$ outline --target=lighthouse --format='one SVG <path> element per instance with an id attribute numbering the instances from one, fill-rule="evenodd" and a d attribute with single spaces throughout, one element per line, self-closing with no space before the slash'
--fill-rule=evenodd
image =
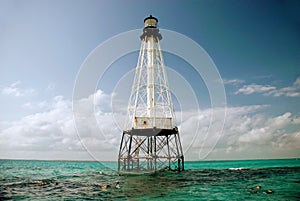
<path id="1" fill-rule="evenodd" d="M 124 127 L 120 144 L 118 159 L 118 172 L 149 172 L 158 171 L 164 169 L 184 171 L 184 158 L 178 129 L 176 125 L 175 113 L 172 101 L 172 96 L 168 82 L 167 75 L 160 43 L 162 36 L 157 26 L 158 19 L 151 15 L 144 19 L 144 26 L 142 35 L 140 37 L 141 41 L 141 45 L 130 97 L 128 105 L 128 115 L 126 123 Z"/>

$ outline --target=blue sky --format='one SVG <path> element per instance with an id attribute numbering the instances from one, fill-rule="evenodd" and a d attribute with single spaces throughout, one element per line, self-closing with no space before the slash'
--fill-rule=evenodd
<path id="1" fill-rule="evenodd" d="M 72 109 L 72 97 L 74 84 L 81 65 L 90 53 L 100 44 L 117 34 L 136 29 L 142 30 L 144 18 L 151 14 L 159 19 L 159 28 L 173 30 L 190 38 L 204 48 L 216 65 L 225 85 L 228 109 L 223 135 L 206 159 L 288 158 L 300 156 L 300 7 L 299 1 L 151 1 L 47 1 L 12 1 L 0 0 L 0 148 L 0 158 L 70 159 L 92 159 L 91 154 L 100 160 L 110 160 L 116 156 L 111 154 L 118 144 L 121 131 L 106 117 L 112 115 L 110 104 L 113 97 L 120 97 L 112 93 L 116 85 L 115 80 L 121 79 L 122 74 L 132 70 L 137 61 L 137 53 L 130 54 L 112 64 L 106 78 L 100 82 L 95 92 L 97 110 L 96 114 L 98 125 L 105 125 L 103 129 L 109 134 L 106 140 L 97 137 L 96 133 L 78 138 L 73 120 Z M 190 134 L 195 132 L 193 123 L 200 121 L 200 131 L 206 132 L 211 112 L 209 94 L 204 82 L 194 74 L 188 64 L 176 56 L 165 53 L 165 64 L 180 74 L 190 83 L 199 101 L 200 114 L 185 106 L 183 100 L 181 125 L 183 145 L 186 149 L 186 157 L 191 160 L 200 160 L 198 153 L 203 141 L 201 133 L 195 138 Z M 95 125 L 88 125 L 92 134 Z M 121 71 L 119 66 L 126 66 Z M 188 144 L 192 138 L 194 143 Z M 89 154 L 84 147 L 89 149 Z"/>

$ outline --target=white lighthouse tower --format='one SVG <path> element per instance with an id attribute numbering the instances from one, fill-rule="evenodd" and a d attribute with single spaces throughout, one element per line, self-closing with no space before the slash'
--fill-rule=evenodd
<path id="1" fill-rule="evenodd" d="M 160 41 L 162 37 L 157 26 L 158 19 L 151 15 L 144 19 L 144 26 L 143 33 L 140 37 L 141 41 L 141 46 L 137 65 L 128 107 L 128 119 L 123 132 L 119 150 L 118 163 L 118 170 L 122 172 L 148 172 L 160 170 L 165 168 L 180 171 L 184 170 L 184 159 L 178 129 L 176 125 L 175 115 L 172 100 L 162 53 L 160 45 Z"/>

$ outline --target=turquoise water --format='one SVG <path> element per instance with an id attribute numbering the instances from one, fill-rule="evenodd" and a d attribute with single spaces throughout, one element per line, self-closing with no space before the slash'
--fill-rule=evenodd
<path id="1" fill-rule="evenodd" d="M 115 162 L 85 162 L 63 161 L 36 161 L 14 160 L 0 160 L 0 200 L 10 199 L 17 200 L 119 200 L 300 200 L 300 159 L 286 159 L 282 160 L 259 160 L 231 161 L 185 162 L 186 171 L 180 173 L 164 171 L 162 172 L 143 175 L 129 175 L 119 176 L 114 170 L 117 165 Z M 118 181 L 120 188 L 116 188 Z M 254 188 L 260 184 L 261 188 Z M 271 189 L 271 193 L 266 193 Z M 108 188 L 103 188 L 108 185 Z"/>

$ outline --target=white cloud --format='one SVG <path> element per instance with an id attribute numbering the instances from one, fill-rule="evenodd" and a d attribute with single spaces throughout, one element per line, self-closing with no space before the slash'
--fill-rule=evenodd
<path id="1" fill-rule="evenodd" d="M 109 106 L 105 108 L 109 100 L 110 96 L 98 90 L 95 94 L 95 102 L 98 109 L 95 113 L 97 119 L 99 119 L 99 124 L 94 124 L 88 119 L 81 119 L 81 121 L 77 123 L 77 127 L 85 128 L 84 133 L 77 133 L 73 117 L 72 106 L 72 102 L 63 98 L 62 96 L 55 96 L 52 101 L 47 102 L 48 107 L 44 111 L 23 117 L 21 120 L 12 122 L 0 122 L 0 158 L 5 156 L 4 152 L 9 152 L 11 157 L 13 152 L 23 151 L 25 153 L 30 153 L 34 155 L 39 155 L 40 159 L 45 159 L 55 157 L 51 154 L 58 151 L 60 151 L 63 156 L 64 152 L 71 151 L 75 153 L 80 152 L 86 152 L 82 146 L 81 141 L 88 148 L 90 152 L 100 152 L 106 150 L 110 150 L 114 149 L 114 144 L 117 140 L 112 139 L 115 137 L 118 139 L 122 132 L 116 132 L 116 128 L 110 114 L 103 111 L 108 111 Z M 104 132 L 108 134 L 109 143 L 99 132 L 99 127 Z M 99 157 L 99 159 L 107 160 L 112 158 L 105 157 Z M 32 103 L 26 103 L 24 106 L 30 107 Z M 76 160 L 76 154 L 71 157 Z M 45 101 L 40 103 L 44 105 Z M 44 155 L 40 155 L 41 151 Z M 79 101 L 85 101 L 84 99 Z M 91 95 L 88 99 L 92 97 Z"/>
<path id="2" fill-rule="evenodd" d="M 300 117 L 296 118 L 294 118 L 292 122 L 294 124 L 300 124 Z"/>
<path id="3" fill-rule="evenodd" d="M 27 109 L 32 109 L 33 107 L 32 103 L 31 102 L 27 102 L 25 103 L 20 107 Z"/>
<path id="4" fill-rule="evenodd" d="M 223 84 L 236 85 L 237 85 L 241 84 L 245 82 L 244 80 L 236 79 L 228 79 L 230 80 L 226 79 L 223 79 Z"/>
<path id="5" fill-rule="evenodd" d="M 236 91 L 235 94 L 243 94 L 247 95 L 255 93 L 260 93 L 266 96 L 272 96 L 277 97 L 281 96 L 292 97 L 300 97 L 300 77 L 298 77 L 292 86 L 281 88 L 277 89 L 277 87 L 269 85 L 263 85 L 255 84 L 245 85 L 241 88 Z"/>
<path id="6" fill-rule="evenodd" d="M 24 89 L 19 87 L 21 83 L 20 81 L 17 81 L 8 86 L 1 88 L 1 94 L 4 95 L 9 95 L 17 97 L 24 96 L 30 94 L 34 92 L 34 89 L 28 88 Z"/>
<path id="7" fill-rule="evenodd" d="M 249 85 L 245 85 L 241 88 L 236 91 L 235 94 L 237 94 L 242 93 L 247 95 L 255 93 L 263 93 L 276 90 L 276 87 L 268 85 L 261 85 L 255 84 L 251 84 Z"/>
<path id="8" fill-rule="evenodd" d="M 51 101 L 47 101 L 43 100 L 45 101 L 29 102 L 27 102 L 22 105 L 21 107 L 25 109 L 43 110 L 48 110 L 52 108 L 53 106 L 53 99 L 51 103 Z"/>
<path id="9" fill-rule="evenodd" d="M 82 159 L 90 157 L 82 146 L 81 141 L 95 159 L 102 160 L 116 160 L 120 139 L 122 132 L 122 127 L 116 118 L 124 118 L 124 114 L 115 114 L 119 111 L 111 111 L 111 102 L 113 95 L 104 93 L 99 90 L 94 94 L 84 99 L 79 100 L 81 106 L 85 106 L 90 101 L 96 104 L 92 108 L 86 107 L 80 108 L 84 113 L 77 117 L 76 126 L 79 132 L 77 136 L 72 109 L 72 102 L 65 99 L 61 96 L 54 97 L 52 101 L 47 102 L 48 107 L 44 111 L 29 115 L 24 117 L 18 121 L 10 122 L 0 122 L 0 159 L 6 156 L 13 157 L 48 159 Z M 299 156 L 300 138 L 299 134 L 300 130 L 300 124 L 299 117 L 295 117 L 292 113 L 288 112 L 281 115 L 270 117 L 264 114 L 263 110 L 268 105 L 251 105 L 253 106 L 231 107 L 227 108 L 226 122 L 224 128 L 223 135 L 216 147 L 214 142 L 216 142 L 221 134 L 216 131 L 208 133 L 211 124 L 212 110 L 208 109 L 199 111 L 193 110 L 183 111 L 181 115 L 177 113 L 177 117 L 181 117 L 179 124 L 181 140 L 186 156 L 186 160 L 198 160 L 209 152 L 209 159 L 230 159 L 251 158 L 260 157 L 262 152 L 265 153 L 264 158 L 280 157 L 284 152 L 286 157 Z M 222 109 L 215 108 L 215 115 Z M 298 128 L 293 130 L 287 128 L 291 126 Z"/>
<path id="10" fill-rule="evenodd" d="M 253 105 L 255 106 L 232 107 L 227 109 L 226 121 L 223 132 L 223 135 L 216 146 L 212 147 L 204 147 L 207 145 L 212 146 L 213 144 L 209 140 L 217 140 L 218 133 L 211 132 L 209 137 L 205 138 L 210 124 L 210 111 L 209 109 L 202 111 L 198 115 L 196 114 L 185 120 L 181 125 L 181 135 L 183 146 L 185 149 L 189 147 L 186 154 L 186 159 L 202 159 L 204 152 L 209 152 L 208 159 L 237 159 L 262 158 L 299 157 L 300 137 L 300 126 L 299 117 L 295 117 L 289 112 L 284 113 L 284 114 L 272 117 L 266 115 L 261 111 L 268 106 L 262 105 Z M 297 125 L 297 129 L 292 131 L 289 128 L 291 124 Z M 199 124 L 199 129 L 196 136 L 191 135 L 191 133 L 196 133 L 197 124 Z"/>
<path id="11" fill-rule="evenodd" d="M 34 114 L 26 116 L 19 121 L 11 122 L 9 126 L 5 129 L 1 130 L 1 145 L 2 149 L 7 149 L 12 151 L 14 149 L 24 148 L 25 150 L 29 149 L 33 149 L 37 151 L 42 150 L 51 150 L 56 142 L 57 143 L 67 136 L 67 138 L 76 130 L 73 128 L 65 129 L 67 125 L 70 125 L 72 121 L 72 117 L 70 113 L 70 102 L 59 98 L 55 97 L 53 101 L 53 107 L 48 111 Z M 62 147 L 57 146 L 56 149 L 61 149 Z"/>

